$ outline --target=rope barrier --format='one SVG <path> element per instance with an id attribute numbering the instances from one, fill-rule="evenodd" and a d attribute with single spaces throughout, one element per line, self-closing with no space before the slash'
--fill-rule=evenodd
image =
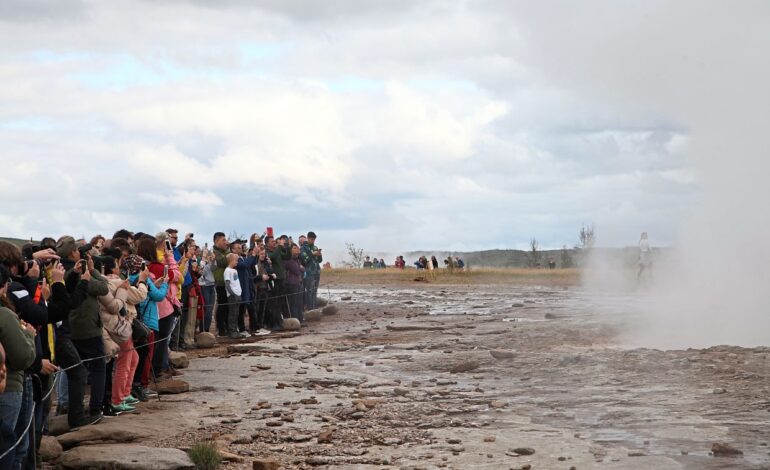
<path id="1" fill-rule="evenodd" d="M 76 363 L 68 367 L 59 369 L 51 374 L 53 381 L 48 392 L 40 401 L 41 403 L 47 400 L 51 395 L 56 387 L 55 386 L 60 374 L 85 364 L 85 363 L 97 360 L 111 359 L 117 357 L 119 353 L 112 355 L 108 354 L 91 358 L 81 359 Z M 24 431 L 13 446 L 8 449 L 0 456 L 0 461 L 17 448 L 28 434 L 33 422 L 37 405 L 33 400 L 30 419 L 26 426 Z M 167 341 L 170 341 L 177 323 L 174 323 L 168 336 L 155 341 L 132 347 L 132 348 L 122 352 L 136 351 L 142 348 Z M 286 298 L 288 303 L 288 297 L 296 295 L 304 295 L 307 291 L 304 289 L 299 292 L 268 297 L 260 300 L 265 301 L 282 298 Z M 214 305 L 227 305 L 252 303 L 258 299 L 233 302 Z"/>

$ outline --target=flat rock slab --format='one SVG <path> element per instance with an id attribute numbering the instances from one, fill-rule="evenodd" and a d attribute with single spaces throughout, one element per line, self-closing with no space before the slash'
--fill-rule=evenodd
<path id="1" fill-rule="evenodd" d="M 141 433 L 109 423 L 102 423 L 102 425 L 90 426 L 86 426 L 74 431 L 57 436 L 58 443 L 65 449 L 69 449 L 81 445 L 105 443 L 124 443 L 133 442 L 142 437 Z"/>
<path id="2" fill-rule="evenodd" d="M 194 469 L 194 465 L 186 453 L 178 449 L 166 448 L 154 448 L 142 446 L 119 444 L 77 447 L 64 453 L 57 463 L 64 469 L 113 469 L 140 470 L 146 469 L 161 470 Z"/>
<path id="3" fill-rule="evenodd" d="M 174 394 L 185 393 L 190 390 L 189 384 L 187 382 L 180 380 L 166 380 L 161 382 L 150 384 L 149 388 L 155 391 L 160 394 Z"/>
<path id="4" fill-rule="evenodd" d="M 417 325 L 387 325 L 386 328 L 390 331 L 441 331 L 449 329 L 443 326 Z"/>
<path id="5" fill-rule="evenodd" d="M 514 358 L 515 354 L 514 351 L 500 349 L 496 349 L 494 350 L 490 350 L 490 355 L 494 358 L 499 360 L 504 359 L 509 359 Z"/>
<path id="6" fill-rule="evenodd" d="M 43 436 L 42 439 L 39 451 L 41 457 L 45 462 L 49 462 L 57 459 L 63 452 L 63 447 L 55 437 L 49 436 Z"/>

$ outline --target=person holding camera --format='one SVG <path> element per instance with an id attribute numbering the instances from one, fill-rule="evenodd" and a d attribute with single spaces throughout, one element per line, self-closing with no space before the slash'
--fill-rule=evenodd
<path id="1" fill-rule="evenodd" d="M 311 310 L 317 308 L 317 291 L 320 283 L 321 265 L 323 261 L 322 250 L 315 245 L 317 237 L 313 230 L 307 233 L 307 242 L 301 245 L 300 259 L 305 269 L 304 288 L 305 292 L 304 307 L 305 310 Z"/>

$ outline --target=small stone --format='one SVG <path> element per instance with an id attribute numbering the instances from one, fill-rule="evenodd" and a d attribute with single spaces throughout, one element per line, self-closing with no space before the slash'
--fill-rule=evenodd
<path id="1" fill-rule="evenodd" d="M 169 353 L 169 361 L 174 368 L 181 369 L 189 367 L 190 361 L 186 353 L 171 350 Z"/>
<path id="2" fill-rule="evenodd" d="M 322 315 L 322 311 L 319 309 L 313 309 L 315 310 L 311 310 L 304 313 L 305 319 L 306 321 L 311 322 L 316 322 L 321 320 Z"/>
<path id="3" fill-rule="evenodd" d="M 714 456 L 742 456 L 744 452 L 726 443 L 714 443 L 711 448 L 711 452 L 712 452 Z"/>
<path id="4" fill-rule="evenodd" d="M 632 451 L 628 452 L 628 454 L 629 457 L 641 457 L 645 456 L 645 453 L 641 451 Z"/>
<path id="5" fill-rule="evenodd" d="M 181 380 L 174 379 L 161 382 L 153 383 L 148 387 L 160 394 L 177 394 L 184 393 L 188 392 L 190 388 L 188 383 Z"/>
<path id="6" fill-rule="evenodd" d="M 398 396 L 406 396 L 409 392 L 409 390 L 404 388 L 398 387 L 397 387 L 393 389 L 393 393 Z"/>
<path id="7" fill-rule="evenodd" d="M 496 350 L 490 350 L 490 355 L 494 358 L 499 360 L 504 359 L 509 359 L 514 358 L 514 353 L 513 351 L 498 349 L 494 349 Z"/>
<path id="8" fill-rule="evenodd" d="M 712 394 L 723 394 L 727 393 L 727 390 L 724 388 L 716 388 L 712 390 Z"/>
<path id="9" fill-rule="evenodd" d="M 253 461 L 252 464 L 252 470 L 279 470 L 281 465 L 277 459 L 265 458 L 261 458 Z"/>
<path id="10" fill-rule="evenodd" d="M 281 421 L 269 421 L 265 424 L 269 427 L 279 427 L 283 425 L 283 422 Z"/>
<path id="11" fill-rule="evenodd" d="M 524 464 L 523 466 L 522 464 L 521 470 L 531 470 L 531 464 Z"/>
<path id="12" fill-rule="evenodd" d="M 460 444 L 463 442 L 459 439 L 453 438 L 449 439 L 447 439 L 447 443 L 450 444 Z"/>
<path id="13" fill-rule="evenodd" d="M 488 436 L 484 437 L 483 441 L 487 443 L 492 443 L 496 441 L 496 437 L 494 436 Z"/>
<path id="14" fill-rule="evenodd" d="M 561 456 L 557 458 L 558 461 L 562 461 L 562 462 L 567 460 L 566 457 Z"/>
<path id="15" fill-rule="evenodd" d="M 449 369 L 449 373 L 459 373 L 468 372 L 474 370 L 478 368 L 480 364 L 475 361 L 466 361 L 456 364 Z"/>
<path id="16" fill-rule="evenodd" d="M 523 456 L 533 455 L 535 452 L 535 450 L 531 448 L 526 448 L 522 447 L 520 448 L 516 448 L 511 451 L 519 455 L 525 455 Z"/>
<path id="17" fill-rule="evenodd" d="M 331 443 L 334 431 L 334 429 L 331 429 L 320 432 L 317 438 L 317 442 L 320 443 Z"/>
<path id="18" fill-rule="evenodd" d="M 271 366 L 267 365 L 256 365 L 255 367 L 260 370 L 270 370 L 271 368 Z"/>
<path id="19" fill-rule="evenodd" d="M 506 403 L 502 401 L 496 400 L 494 401 L 493 401 L 488 405 L 492 408 L 498 409 L 503 408 L 506 406 Z"/>

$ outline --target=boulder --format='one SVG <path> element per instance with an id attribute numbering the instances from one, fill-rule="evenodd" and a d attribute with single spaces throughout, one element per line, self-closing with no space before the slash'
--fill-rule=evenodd
<path id="1" fill-rule="evenodd" d="M 305 315 L 305 320 L 311 322 L 320 321 L 321 319 L 322 313 L 321 309 L 316 309 L 305 312 L 304 317 Z"/>
<path id="2" fill-rule="evenodd" d="M 299 320 L 295 318 L 286 318 L 284 319 L 283 320 L 283 329 L 289 331 L 296 331 L 301 329 L 301 325 Z"/>
<path id="3" fill-rule="evenodd" d="M 141 433 L 110 423 L 104 423 L 100 426 L 86 426 L 74 431 L 57 436 L 58 443 L 65 449 L 69 449 L 73 447 L 90 444 L 105 443 L 126 443 L 133 442 L 142 437 Z"/>
<path id="4" fill-rule="evenodd" d="M 214 347 L 217 343 L 216 337 L 212 333 L 206 332 L 201 332 L 203 333 L 198 333 L 195 337 L 196 346 L 199 348 L 209 348 Z"/>
<path id="5" fill-rule="evenodd" d="M 267 458 L 260 458 L 252 461 L 252 470 L 279 470 L 281 465 L 277 459 Z"/>
<path id="6" fill-rule="evenodd" d="M 177 394 L 184 393 L 188 392 L 190 388 L 188 383 L 184 381 L 180 380 L 167 380 L 161 382 L 155 383 L 151 383 L 149 388 L 155 391 L 160 394 Z"/>
<path id="7" fill-rule="evenodd" d="M 55 460 L 59 458 L 63 452 L 63 447 L 55 437 L 49 436 L 43 436 L 42 439 L 39 451 L 40 455 L 44 462 L 49 462 Z"/>
<path id="8" fill-rule="evenodd" d="M 496 350 L 491 350 L 489 351 L 491 356 L 496 359 L 500 360 L 501 359 L 509 359 L 514 358 L 514 352 L 509 350 L 495 349 Z"/>
<path id="9" fill-rule="evenodd" d="M 328 305 L 322 309 L 322 314 L 325 315 L 336 315 L 339 311 L 337 307 L 333 305 Z"/>
<path id="10" fill-rule="evenodd" d="M 316 300 L 316 306 L 320 308 L 327 306 L 329 302 L 328 301 L 327 299 L 320 297 L 319 296 Z"/>
<path id="11" fill-rule="evenodd" d="M 178 449 L 168 448 L 155 448 L 142 446 L 118 444 L 99 446 L 85 446 L 77 447 L 62 454 L 58 464 L 65 469 L 81 469 L 104 468 L 127 470 L 153 469 L 160 470 L 194 469 L 195 465 L 186 453 Z"/>
<path id="12" fill-rule="evenodd" d="M 53 416 L 49 417 L 48 432 L 50 436 L 57 436 L 69 432 L 70 430 L 68 423 L 68 417 L 65 413 L 64 415 Z"/>
<path id="13" fill-rule="evenodd" d="M 173 367 L 179 369 L 183 369 L 189 367 L 189 363 L 190 363 L 189 359 L 185 353 L 171 350 L 169 353 L 169 361 Z"/>

